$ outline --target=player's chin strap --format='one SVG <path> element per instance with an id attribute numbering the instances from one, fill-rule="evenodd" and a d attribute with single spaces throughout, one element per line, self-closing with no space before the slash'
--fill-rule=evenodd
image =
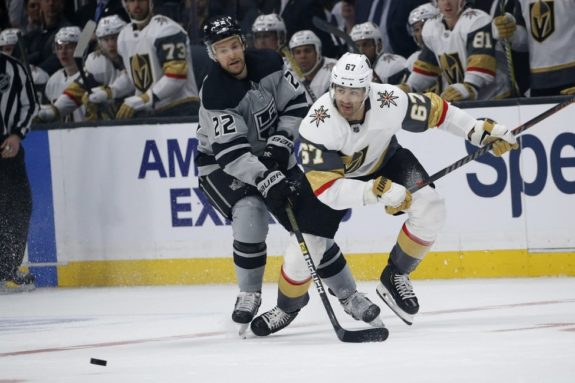
<path id="1" fill-rule="evenodd" d="M 416 182 L 416 184 L 408 188 L 409 192 L 413 193 L 422 188 L 429 185 L 437 180 L 483 155 L 492 149 L 494 142 L 491 142 L 473 152 L 432 175 L 426 180 L 420 180 Z M 540 114 L 523 124 L 514 129 L 511 133 L 515 136 L 530 128 L 564 108 L 575 102 L 575 98 L 571 98 L 561 103 L 560 103 Z"/>

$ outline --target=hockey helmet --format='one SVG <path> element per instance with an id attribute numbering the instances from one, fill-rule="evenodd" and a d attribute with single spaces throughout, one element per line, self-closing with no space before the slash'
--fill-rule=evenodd
<path id="1" fill-rule="evenodd" d="M 69 27 L 64 27 L 58 30 L 56 34 L 54 39 L 54 43 L 58 45 L 61 44 L 73 43 L 77 43 L 79 40 L 81 32 L 79 27 L 75 26 L 67 26 Z"/>
<path id="2" fill-rule="evenodd" d="M 209 20 L 203 27 L 203 40 L 208 50 L 209 57 L 215 60 L 212 45 L 217 42 L 233 36 L 237 36 L 245 46 L 245 40 L 238 22 L 230 16 L 218 16 Z"/>
<path id="3" fill-rule="evenodd" d="M 21 30 L 17 28 L 7 28 L 9 29 L 2 30 L 0 33 L 0 47 L 7 46 L 13 46 L 17 44 L 18 40 L 18 34 Z"/>
<path id="4" fill-rule="evenodd" d="M 330 95 L 333 101 L 334 99 L 335 86 L 338 86 L 354 88 L 365 88 L 364 101 L 368 96 L 370 86 L 373 76 L 373 71 L 366 56 L 362 54 L 348 53 L 343 55 L 337 62 L 332 70 L 330 82 Z"/>
<path id="5" fill-rule="evenodd" d="M 408 28 L 410 31 L 414 24 L 421 21 L 425 21 L 438 15 L 439 15 L 438 9 L 430 3 L 425 3 L 413 9 L 410 13 L 408 19 Z"/>
<path id="6" fill-rule="evenodd" d="M 117 15 L 107 16 L 102 18 L 99 22 L 95 32 L 97 38 L 102 38 L 106 36 L 115 35 L 119 33 L 124 27 L 127 23 Z"/>
<path id="7" fill-rule="evenodd" d="M 365 22 L 363 23 L 354 25 L 350 33 L 351 39 L 355 42 L 360 41 L 358 40 L 372 39 L 375 41 L 376 49 L 376 55 L 382 54 L 383 48 L 383 40 L 381 32 L 378 26 L 372 22 Z"/>
<path id="8" fill-rule="evenodd" d="M 304 73 L 304 76 L 314 72 L 320 64 L 322 59 L 322 55 L 321 51 L 322 47 L 321 41 L 315 33 L 310 30 L 302 30 L 293 34 L 289 42 L 289 47 L 290 51 L 298 47 L 306 45 L 313 45 L 316 53 L 316 61 L 312 68 L 308 71 Z"/>
<path id="9" fill-rule="evenodd" d="M 276 32 L 279 47 L 285 44 L 286 34 L 286 28 L 285 24 L 283 20 L 279 15 L 275 13 L 270 13 L 272 14 L 261 15 L 257 17 L 252 26 L 252 31 L 254 34 L 261 32 Z"/>

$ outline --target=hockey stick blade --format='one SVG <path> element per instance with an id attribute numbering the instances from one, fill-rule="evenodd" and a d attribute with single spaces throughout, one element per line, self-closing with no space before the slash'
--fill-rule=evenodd
<path id="1" fill-rule="evenodd" d="M 409 192 L 413 193 L 450 173 L 468 163 L 487 153 L 493 146 L 493 142 L 478 149 L 474 152 L 464 157 L 434 174 L 426 180 L 420 180 L 416 182 L 416 184 L 408 188 Z M 512 130 L 512 134 L 516 136 L 521 133 L 568 106 L 575 101 L 575 98 L 571 98 L 545 111 L 523 124 Z M 518 142 L 520 141 L 518 137 Z"/>
<path id="2" fill-rule="evenodd" d="M 73 57 L 76 59 L 83 59 L 90 43 L 92 37 L 96 28 L 96 24 L 93 20 L 89 20 L 85 25 L 80 35 L 79 40 L 74 51 Z"/>
<path id="3" fill-rule="evenodd" d="M 286 212 L 292 229 L 297 239 L 303 256 L 310 272 L 312 279 L 337 336 L 340 341 L 350 343 L 379 342 L 385 341 L 389 335 L 389 331 L 384 327 L 372 328 L 360 330 L 347 330 L 341 327 L 336 317 L 325 290 L 322 282 L 317 273 L 317 270 L 307 247 L 304 237 L 300 230 L 291 206 L 287 205 Z"/>
<path id="4" fill-rule="evenodd" d="M 326 21 L 314 15 L 312 21 L 315 27 L 325 32 L 333 35 L 344 40 L 353 53 L 361 53 L 358 48 L 356 44 L 349 35 L 335 26 L 330 24 Z"/>

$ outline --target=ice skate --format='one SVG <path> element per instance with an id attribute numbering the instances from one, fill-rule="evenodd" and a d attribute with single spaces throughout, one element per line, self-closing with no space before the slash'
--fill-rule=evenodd
<path id="1" fill-rule="evenodd" d="M 5 294 L 10 293 L 27 292 L 35 289 L 35 277 L 31 274 L 18 271 L 2 280 L 0 280 L 0 292 Z"/>
<path id="2" fill-rule="evenodd" d="M 283 310 L 276 306 L 271 310 L 255 318 L 251 323 L 251 329 L 254 334 L 258 336 L 266 336 L 276 332 L 286 327 L 297 317 L 299 310 L 289 313 L 284 312 Z"/>
<path id="3" fill-rule="evenodd" d="M 419 304 L 408 275 L 396 273 L 395 269 L 388 265 L 385 268 L 380 277 L 380 283 L 377 287 L 377 293 L 392 310 L 397 315 L 408 325 L 412 325 L 414 316 L 419 311 Z"/>
<path id="4" fill-rule="evenodd" d="M 383 321 L 379 318 L 380 308 L 369 300 L 364 294 L 356 291 L 356 292 L 347 298 L 340 301 L 346 313 L 352 316 L 354 319 L 363 321 L 375 327 L 384 327 Z"/>
<path id="5" fill-rule="evenodd" d="M 232 315 L 232 320 L 240 325 L 238 333 L 240 336 L 244 337 L 249 324 L 256 314 L 261 304 L 261 292 L 239 292 Z"/>

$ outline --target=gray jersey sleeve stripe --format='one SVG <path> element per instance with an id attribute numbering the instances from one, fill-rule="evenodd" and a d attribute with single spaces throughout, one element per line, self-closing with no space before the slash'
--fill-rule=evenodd
<path id="1" fill-rule="evenodd" d="M 247 143 L 241 144 L 225 149 L 218 151 L 217 144 L 214 144 L 214 148 L 216 152 L 215 156 L 216 160 L 221 167 L 224 168 L 230 163 L 236 160 L 245 154 L 251 152 L 251 145 Z"/>

